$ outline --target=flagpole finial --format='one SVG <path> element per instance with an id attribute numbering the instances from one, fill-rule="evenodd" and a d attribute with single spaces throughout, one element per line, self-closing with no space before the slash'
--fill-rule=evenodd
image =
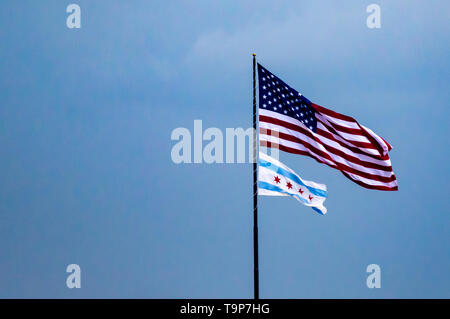
<path id="1" fill-rule="evenodd" d="M 251 54 L 255 57 L 256 55 L 256 53 Z"/>

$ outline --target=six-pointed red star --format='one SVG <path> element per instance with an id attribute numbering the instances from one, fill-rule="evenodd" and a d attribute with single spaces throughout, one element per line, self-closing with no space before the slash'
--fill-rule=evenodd
<path id="1" fill-rule="evenodd" d="M 293 187 L 292 183 L 288 181 L 286 184 L 286 186 L 288 189 L 292 189 Z M 280 178 L 277 176 L 274 177 L 274 182 L 278 184 L 281 182 Z M 304 189 L 303 191 L 300 187 L 298 190 L 298 192 L 302 195 L 304 193 Z M 309 200 L 310 200 L 311 202 L 314 197 L 310 195 L 308 195 Z"/>

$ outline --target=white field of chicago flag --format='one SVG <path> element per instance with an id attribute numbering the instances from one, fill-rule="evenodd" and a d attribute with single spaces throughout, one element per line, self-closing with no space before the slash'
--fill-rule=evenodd
<path id="1" fill-rule="evenodd" d="M 260 152 L 258 162 L 259 166 L 258 171 L 258 195 L 275 196 L 289 196 L 293 197 L 305 205 L 311 207 L 320 214 L 326 214 L 327 210 L 323 204 L 327 196 L 327 189 L 325 185 L 301 179 L 298 174 L 282 163 L 264 153 Z"/>

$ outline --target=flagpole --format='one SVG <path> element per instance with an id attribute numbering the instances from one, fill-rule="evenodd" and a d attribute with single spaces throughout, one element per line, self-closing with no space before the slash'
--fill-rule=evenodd
<path id="1" fill-rule="evenodd" d="M 258 156 L 257 153 L 257 143 L 256 110 L 256 55 L 257 54 L 253 53 L 253 116 L 253 215 L 254 219 L 253 234 L 254 262 L 254 299 L 259 299 L 259 277 L 258 244 L 258 226 L 257 193 L 257 168 L 258 170 L 257 161 Z"/>

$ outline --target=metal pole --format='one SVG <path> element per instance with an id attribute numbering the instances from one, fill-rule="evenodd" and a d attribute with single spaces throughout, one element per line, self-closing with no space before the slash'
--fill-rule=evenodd
<path id="1" fill-rule="evenodd" d="M 254 255 L 254 299 L 259 299 L 259 270 L 258 263 L 259 265 L 258 256 L 258 231 L 257 198 L 257 171 L 258 167 L 257 160 L 258 156 L 257 151 L 256 110 L 256 55 L 257 54 L 253 53 L 253 206 L 254 220 L 253 233 Z"/>

